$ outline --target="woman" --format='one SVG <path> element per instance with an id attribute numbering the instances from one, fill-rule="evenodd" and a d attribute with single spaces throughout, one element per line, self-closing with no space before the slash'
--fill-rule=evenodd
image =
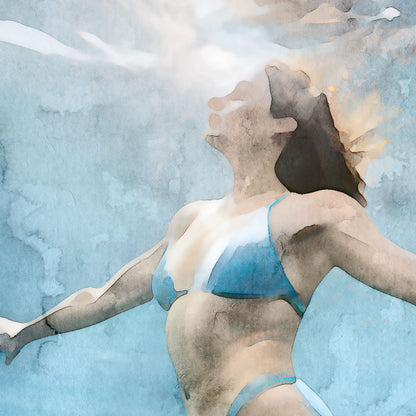
<path id="1" fill-rule="evenodd" d="M 231 94 L 211 100 L 210 130 L 205 139 L 228 158 L 233 170 L 234 186 L 232 193 L 221 200 L 195 202 L 182 208 L 173 218 L 165 238 L 157 245 L 124 267 L 102 288 L 88 288 L 76 293 L 46 314 L 29 323 L 18 323 L 3 318 L 0 322 L 0 349 L 6 353 L 6 364 L 10 364 L 23 346 L 36 339 L 89 326 L 155 298 L 168 313 L 166 327 L 168 348 L 177 373 L 185 406 L 189 415 L 324 415 L 332 414 L 323 402 L 300 380 L 295 377 L 291 355 L 292 346 L 303 314 L 317 286 L 333 267 L 338 266 L 359 280 L 377 289 L 413 303 L 416 299 L 413 275 L 416 268 L 416 257 L 382 237 L 364 210 L 365 200 L 361 193 L 362 181 L 351 165 L 349 155 L 341 144 L 324 95 L 314 96 L 309 79 L 304 73 L 268 67 L 251 82 L 240 82 Z"/>

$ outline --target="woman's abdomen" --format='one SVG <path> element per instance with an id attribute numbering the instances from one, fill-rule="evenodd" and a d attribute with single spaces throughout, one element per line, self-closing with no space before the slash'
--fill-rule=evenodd
<path id="1" fill-rule="evenodd" d="M 255 299 L 231 299 L 203 292 L 192 292 L 176 300 L 168 314 L 166 329 L 168 348 L 176 370 L 187 410 L 189 415 L 208 416 L 226 414 L 229 407 L 240 390 L 250 381 L 261 374 L 270 372 L 294 374 L 291 356 L 292 347 L 300 320 L 297 314 L 285 300 Z"/>

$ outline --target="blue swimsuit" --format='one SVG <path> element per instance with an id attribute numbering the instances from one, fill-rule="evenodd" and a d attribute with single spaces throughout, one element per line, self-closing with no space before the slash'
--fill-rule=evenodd
<path id="1" fill-rule="evenodd" d="M 195 274 L 192 289 L 176 291 L 174 287 L 174 281 L 166 266 L 166 251 L 153 275 L 152 288 L 154 296 L 166 312 L 178 298 L 192 291 L 204 291 L 223 297 L 242 299 L 256 299 L 261 298 L 282 299 L 288 302 L 301 318 L 306 309 L 284 272 L 282 264 L 276 251 L 270 228 L 270 211 L 273 206 L 288 194 L 286 192 L 269 207 L 263 207 L 251 213 L 240 216 L 247 217 L 247 222 L 241 227 L 237 227 L 227 238 L 221 239 L 208 249 L 204 259 Z M 273 387 L 283 384 L 294 384 L 312 410 L 319 416 L 331 416 L 331 413 L 319 397 L 301 381 L 287 374 L 266 373 L 249 382 L 240 392 L 232 403 L 227 416 L 235 416 L 248 401 L 263 392 Z"/>
<path id="2" fill-rule="evenodd" d="M 242 227 L 237 228 L 226 238 L 218 242 L 213 248 L 195 274 L 193 287 L 188 290 L 175 291 L 173 277 L 166 271 L 166 252 L 154 274 L 152 284 L 153 294 L 163 308 L 168 311 L 175 300 L 191 291 L 202 291 L 229 298 L 248 299 L 264 298 L 283 299 L 291 304 L 291 305 L 301 318 L 304 314 L 305 308 L 287 277 L 284 271 L 276 250 L 271 234 L 269 216 L 271 207 L 288 194 L 284 194 L 268 208 L 263 207 L 247 215 L 249 221 Z"/>

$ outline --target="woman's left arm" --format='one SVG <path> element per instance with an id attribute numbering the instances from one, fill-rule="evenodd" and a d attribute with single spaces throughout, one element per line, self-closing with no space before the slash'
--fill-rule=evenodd
<path id="1" fill-rule="evenodd" d="M 416 255 L 399 247 L 383 236 L 379 231 L 364 209 L 357 202 L 349 200 L 342 208 L 338 207 L 335 214 L 329 216 L 330 220 L 326 224 L 324 228 L 324 247 L 333 266 L 338 266 L 349 274 L 365 284 L 373 288 L 411 303 L 416 304 Z"/>

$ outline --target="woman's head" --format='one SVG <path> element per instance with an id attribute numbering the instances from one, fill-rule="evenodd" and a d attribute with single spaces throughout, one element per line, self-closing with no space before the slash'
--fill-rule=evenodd
<path id="1" fill-rule="evenodd" d="M 214 110 L 209 119 L 211 132 L 205 136 L 208 142 L 227 156 L 231 163 L 237 159 L 241 165 L 241 160 L 250 160 L 245 155 L 270 159 L 275 163 L 275 172 L 279 180 L 292 192 L 307 193 L 322 189 L 334 189 L 348 194 L 365 206 L 366 201 L 359 189 L 365 184 L 349 162 L 350 154 L 341 143 L 339 133 L 334 123 L 325 94 L 316 94 L 307 75 L 301 71 L 293 71 L 280 65 L 266 67 L 251 81 L 241 81 L 232 92 L 224 97 L 210 99 L 209 106 Z"/>
<path id="2" fill-rule="evenodd" d="M 276 139 L 276 135 L 292 132 L 296 129 L 297 123 L 293 118 L 285 116 L 276 118 L 271 115 L 270 108 L 272 100 L 268 76 L 263 71 L 250 81 L 240 81 L 232 92 L 226 96 L 212 98 L 208 104 L 213 111 L 209 117 L 210 130 L 206 136 L 206 140 L 230 159 L 234 159 L 240 150 L 253 152 L 255 148 L 261 147 L 266 151 L 276 154 Z"/>

